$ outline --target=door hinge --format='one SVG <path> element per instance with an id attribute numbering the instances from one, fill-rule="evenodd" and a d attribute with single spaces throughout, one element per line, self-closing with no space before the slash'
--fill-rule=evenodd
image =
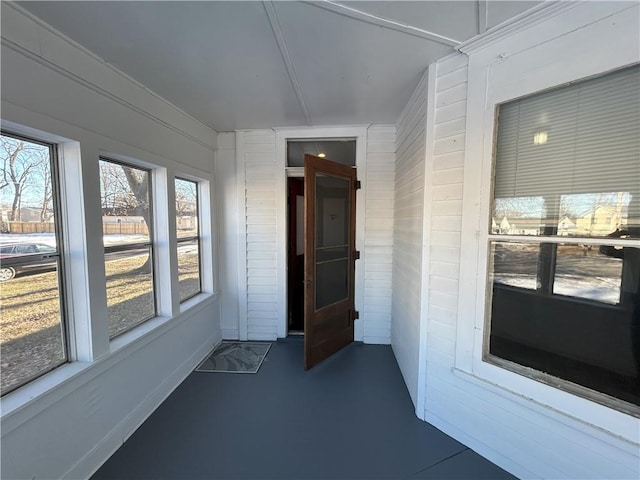
<path id="1" fill-rule="evenodd" d="M 356 180 L 355 183 L 355 189 L 357 190 L 361 189 L 361 182 L 358 180 Z"/>
<path id="2" fill-rule="evenodd" d="M 352 320 L 360 319 L 359 318 L 359 312 L 354 310 L 352 312 Z"/>
<path id="3" fill-rule="evenodd" d="M 356 251 L 358 250 L 354 251 L 354 258 L 355 260 L 359 260 L 361 258 L 360 253 L 360 251 Z"/>

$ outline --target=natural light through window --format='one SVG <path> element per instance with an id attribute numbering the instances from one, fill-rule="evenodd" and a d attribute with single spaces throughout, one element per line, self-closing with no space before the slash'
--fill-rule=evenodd
<path id="1" fill-rule="evenodd" d="M 3 134 L 0 138 L 1 171 L 0 176 L 0 301 L 2 310 L 0 319 L 1 359 L 1 390 L 4 394 L 49 371 L 67 361 L 67 351 L 61 275 L 62 262 L 58 208 L 59 200 L 54 146 L 23 138 Z"/>
<path id="2" fill-rule="evenodd" d="M 178 267 L 178 274 L 180 299 L 181 303 L 201 292 L 201 273 L 199 223 L 199 207 L 198 186 L 197 182 L 176 178 L 175 183 L 176 207 L 177 247 Z"/>
<path id="3" fill-rule="evenodd" d="M 109 335 L 112 339 L 156 315 L 154 289 L 152 213 L 150 200 L 151 190 L 150 172 L 145 169 L 107 159 L 100 159 L 100 176 L 103 236 L 105 248 L 105 267 L 107 300 L 109 323 Z"/>

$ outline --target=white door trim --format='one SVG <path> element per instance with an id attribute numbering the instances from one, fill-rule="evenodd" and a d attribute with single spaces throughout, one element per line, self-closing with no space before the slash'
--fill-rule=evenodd
<path id="1" fill-rule="evenodd" d="M 278 289 L 277 307 L 278 311 L 277 336 L 283 339 L 287 334 L 287 181 L 286 158 L 286 144 L 288 139 L 345 138 L 356 138 L 356 164 L 358 179 L 366 179 L 367 130 L 369 126 L 339 126 L 337 127 L 313 127 L 281 128 L 275 129 L 276 137 L 276 160 L 280 173 L 277 178 L 277 196 L 276 200 L 277 220 L 276 240 L 278 247 L 277 259 Z M 356 216 L 356 249 L 364 252 L 366 181 L 361 182 L 362 187 L 357 193 Z M 365 260 L 364 255 L 356 262 L 355 281 L 355 302 L 356 310 L 362 312 L 364 305 L 364 282 Z M 360 342 L 363 338 L 363 319 L 355 320 L 355 340 Z"/>

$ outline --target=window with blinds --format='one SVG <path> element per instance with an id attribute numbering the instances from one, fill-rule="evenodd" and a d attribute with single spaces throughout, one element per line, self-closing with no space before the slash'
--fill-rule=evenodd
<path id="1" fill-rule="evenodd" d="M 512 101 L 499 106 L 495 164 L 494 197 L 491 233 L 525 235 L 605 236 L 622 227 L 633 237 L 640 237 L 640 73 L 640 66 L 626 69 Z"/>
<path id="2" fill-rule="evenodd" d="M 489 335 L 485 344 L 484 360 L 640 417 L 640 231 L 640 66 L 636 66 L 508 102 L 499 106 L 495 151 L 492 213 L 487 247 L 489 262 L 490 302 Z"/>

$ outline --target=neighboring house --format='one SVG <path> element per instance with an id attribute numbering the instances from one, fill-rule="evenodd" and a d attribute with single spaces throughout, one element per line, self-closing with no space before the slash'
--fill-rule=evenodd
<path id="1" fill-rule="evenodd" d="M 602 236 L 615 231 L 620 226 L 627 222 L 625 217 L 624 219 L 616 208 L 607 206 L 598 206 L 593 209 L 584 213 L 575 220 L 575 229 L 572 233 L 579 235 L 587 235 Z"/>
<path id="2" fill-rule="evenodd" d="M 227 86 L 263 96 L 242 110 L 243 92 L 221 93 L 215 75 L 226 78 L 226 69 L 201 78 L 217 95 L 200 99 L 190 87 L 178 88 L 177 98 L 192 105 L 190 114 L 116 68 L 117 59 L 102 59 L 13 2 L 2 2 L 2 128 L 58 145 L 63 154 L 65 267 L 73 281 L 65 282 L 71 361 L 2 397 L 2 469 L 5 478 L 88 478 L 222 339 L 273 340 L 287 336 L 287 179 L 302 172 L 285 164 L 288 139 L 356 139 L 356 167 L 361 184 L 356 203 L 356 246 L 360 258 L 355 265 L 355 341 L 391 345 L 417 415 L 512 473 L 523 478 L 640 478 L 640 410 L 627 389 L 624 397 L 549 376 L 545 365 L 534 368 L 513 357 L 547 349 L 591 365 L 624 370 L 620 385 L 626 389 L 635 378 L 628 319 L 602 326 L 595 313 L 628 311 L 554 295 L 550 267 L 537 295 L 536 289 L 491 289 L 492 247 L 522 241 L 508 236 L 541 235 L 540 219 L 489 218 L 494 174 L 504 174 L 504 189 L 532 197 L 552 183 L 544 174 L 559 162 L 551 155 L 578 152 L 597 182 L 610 171 L 607 160 L 592 155 L 591 132 L 570 148 L 552 150 L 559 132 L 583 132 L 574 127 L 555 130 L 539 120 L 515 139 L 524 110 L 516 103 L 556 88 L 639 64 L 640 5 L 636 2 L 546 2 L 521 15 L 490 16 L 495 1 L 469 4 L 472 19 L 447 13 L 451 27 L 482 25 L 481 34 L 460 42 L 405 25 L 407 20 L 382 21 L 380 15 L 353 17 L 354 12 L 328 1 L 321 11 L 340 9 L 333 39 L 341 44 L 326 56 L 353 54 L 345 72 L 332 72 L 314 55 L 316 38 L 325 30 L 324 24 L 298 25 L 309 18 L 296 13 L 291 31 L 282 27 L 288 17 L 273 13 L 291 2 L 220 2 L 219 8 L 245 8 L 244 15 L 263 16 L 248 29 L 207 28 L 216 39 L 202 59 L 185 46 L 185 64 L 196 70 L 222 57 L 242 69 L 241 80 Z M 105 262 L 98 186 L 100 157 L 153 170 L 155 243 L 156 316 L 117 337 L 110 339 L 105 288 Z M 181 176 L 199 182 L 201 292 L 188 303 L 178 304 L 176 230 L 193 226 L 188 216 L 175 220 L 171 182 Z M 602 206 L 582 218 L 561 218 L 557 228 L 570 244 L 573 232 L 614 231 L 621 218 Z M 376 67 L 415 54 L 421 68 L 399 87 L 395 69 Z M 81 31 L 92 32 L 83 15 L 93 8 L 145 8 L 124 2 L 82 2 Z M 49 10 L 51 22 L 77 19 L 63 12 L 75 2 L 51 6 L 37 1 L 29 8 Z M 502 252 L 539 272 L 552 263 L 526 263 L 534 249 L 502 248 Z M 150 23 L 143 31 L 162 34 L 156 51 L 173 56 L 167 46 L 179 40 Z M 640 188 L 640 178 L 631 167 L 611 182 L 627 182 L 624 192 Z M 152 75 L 170 93 L 172 69 L 163 63 Z M 581 98 L 596 111 L 609 90 L 603 88 Z M 191 116 L 217 114 L 225 126 L 218 131 Z M 358 55 L 357 47 L 379 33 L 369 60 Z M 424 60 L 421 41 L 439 40 L 435 58 Z M 390 107 L 381 99 L 385 91 L 395 87 L 400 108 Z M 401 53 L 384 48 L 391 35 L 402 34 Z M 565 328 L 557 329 L 556 311 L 574 312 Z M 282 44 L 287 34 L 300 33 L 312 43 Z M 178 25 L 190 43 L 199 37 L 172 18 L 164 26 Z M 492 170 L 495 150 L 506 157 L 507 168 Z M 497 108 L 506 127 L 494 146 Z M 389 70 L 395 76 L 382 85 L 369 83 Z M 507 300 L 500 312 L 491 312 L 490 301 Z M 634 134 L 607 137 L 618 143 L 638 137 Z M 524 158 L 534 164 L 522 183 Z M 267 43 L 252 40 L 262 32 L 272 36 Z M 182 8 L 203 8 L 200 2 L 186 2 Z M 598 339 L 580 351 L 581 339 Z M 124 36 L 115 50 L 132 44 Z M 568 181 L 569 176 L 553 175 L 554 182 Z M 239 121 L 254 110 L 251 124 Z M 176 78 L 192 78 L 180 67 Z M 97 16 L 103 24 L 126 28 Z M 530 340 L 529 349 L 512 347 Z M 97 39 L 94 48 L 112 45 Z M 434 8 L 455 8 L 436 1 Z M 525 8 L 505 1 L 505 8 Z M 339 91 L 322 90 L 337 83 Z"/>
<path id="3" fill-rule="evenodd" d="M 497 233 L 510 233 L 512 227 L 507 218 L 508 217 L 503 217 L 503 218 L 500 223 L 500 227 Z"/>
<path id="4" fill-rule="evenodd" d="M 178 230 L 194 230 L 197 226 L 197 217 L 193 216 L 178 216 L 176 219 L 176 226 Z"/>
<path id="5" fill-rule="evenodd" d="M 498 227 L 494 219 L 492 219 L 492 233 L 500 234 L 519 235 L 540 235 L 542 230 L 541 224 L 543 224 L 539 218 L 533 218 L 513 217 L 510 219 L 505 216 L 500 222 Z"/>
<path id="6" fill-rule="evenodd" d="M 20 219 L 17 221 L 26 222 L 41 222 L 41 210 L 37 208 L 29 207 L 21 207 L 19 211 Z M 3 204 L 0 208 L 0 220 L 5 221 L 9 221 L 10 216 L 11 212 L 11 207 Z"/>
<path id="7" fill-rule="evenodd" d="M 567 216 L 564 216 L 558 223 L 558 234 L 564 236 L 572 235 L 575 232 L 576 224 L 574 220 Z"/>

